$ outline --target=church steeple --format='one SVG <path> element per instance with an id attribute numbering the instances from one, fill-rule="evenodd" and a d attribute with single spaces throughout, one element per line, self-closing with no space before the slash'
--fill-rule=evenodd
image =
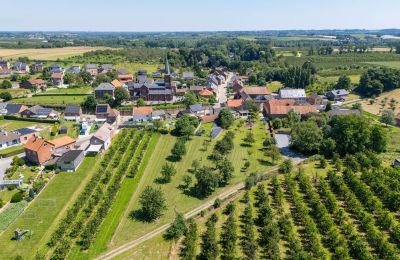
<path id="1" fill-rule="evenodd" d="M 165 73 L 166 75 L 170 75 L 170 70 L 168 58 L 166 56 L 165 61 Z"/>

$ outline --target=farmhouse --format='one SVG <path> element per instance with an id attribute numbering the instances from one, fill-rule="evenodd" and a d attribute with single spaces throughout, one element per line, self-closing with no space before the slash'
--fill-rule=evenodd
<path id="1" fill-rule="evenodd" d="M 105 122 L 112 124 L 115 122 L 118 124 L 119 124 L 120 118 L 120 114 L 118 110 L 114 109 L 113 109 L 107 104 L 98 104 L 96 107 L 96 121 Z"/>
<path id="2" fill-rule="evenodd" d="M 40 90 L 44 91 L 45 90 L 47 86 L 46 81 L 45 81 L 41 79 L 29 79 L 29 80 L 22 82 L 20 86 L 23 88 L 27 89 L 36 90 Z"/>
<path id="3" fill-rule="evenodd" d="M 74 172 L 79 166 L 82 162 L 84 158 L 84 151 L 82 150 L 71 150 L 67 152 L 62 156 L 62 157 L 58 159 L 57 163 L 57 167 L 63 171 L 70 172 Z"/>
<path id="4" fill-rule="evenodd" d="M 335 90 L 329 91 L 326 95 L 329 100 L 338 101 L 344 100 L 349 94 L 348 90 L 340 89 L 339 90 Z"/>
<path id="5" fill-rule="evenodd" d="M 4 149 L 10 147 L 15 146 L 20 144 L 20 135 L 16 134 L 18 133 L 10 132 L 0 132 L 0 149 Z"/>
<path id="6" fill-rule="evenodd" d="M 107 93 L 109 95 L 112 97 L 114 97 L 114 92 L 115 88 L 112 84 L 108 83 L 101 83 L 94 91 L 96 99 L 103 99 Z"/>
<path id="7" fill-rule="evenodd" d="M 78 105 L 67 105 L 64 112 L 64 119 L 68 121 L 80 121 L 82 114 L 82 110 L 80 106 Z"/>
<path id="8" fill-rule="evenodd" d="M 28 161 L 36 164 L 41 165 L 50 160 L 52 155 L 51 146 L 47 141 L 41 138 L 37 137 L 33 137 L 28 140 L 24 147 L 26 158 Z"/>
<path id="9" fill-rule="evenodd" d="M 317 110 L 316 106 L 312 105 L 298 105 L 294 99 L 282 99 L 280 100 L 271 100 L 267 101 L 264 105 L 264 109 L 269 118 L 273 119 L 275 118 L 279 118 L 286 117 L 290 111 L 293 111 L 300 114 L 316 113 L 318 111 Z"/>
<path id="10" fill-rule="evenodd" d="M 307 97 L 304 89 L 296 89 L 284 88 L 279 90 L 279 99 L 288 100 L 293 100 L 298 104 L 305 104 L 307 101 Z"/>

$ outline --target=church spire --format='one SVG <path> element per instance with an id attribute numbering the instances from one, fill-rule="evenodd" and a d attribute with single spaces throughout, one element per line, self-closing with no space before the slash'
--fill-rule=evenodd
<path id="1" fill-rule="evenodd" d="M 166 75 L 170 75 L 170 70 L 168 58 L 166 56 L 165 61 L 165 73 Z"/>

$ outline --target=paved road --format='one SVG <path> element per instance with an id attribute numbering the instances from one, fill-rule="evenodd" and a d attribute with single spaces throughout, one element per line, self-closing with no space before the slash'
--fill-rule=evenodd
<path id="1" fill-rule="evenodd" d="M 165 231 L 170 227 L 171 223 L 168 223 L 156 229 L 137 239 L 131 241 L 121 246 L 111 250 L 104 254 L 95 259 L 111 259 L 129 250 L 150 239 L 156 236 Z M 184 214 L 185 218 L 189 218 L 195 216 L 201 212 L 201 211 L 205 210 L 213 205 L 215 200 L 218 198 L 222 200 L 227 198 L 234 194 L 245 187 L 243 182 L 229 188 L 223 192 L 212 198 L 208 200 L 203 204 L 196 208 Z M 279 168 L 276 166 L 263 173 L 264 174 L 268 174 L 274 172 Z M 295 165 L 303 161 L 299 160 L 294 162 Z"/>
<path id="2" fill-rule="evenodd" d="M 277 143 L 277 147 L 279 148 L 281 152 L 284 157 L 290 158 L 295 162 L 304 160 L 306 158 L 292 151 L 289 146 L 290 146 L 290 135 L 288 134 L 275 134 L 275 139 Z"/>
<path id="3" fill-rule="evenodd" d="M 4 179 L 3 178 L 5 174 L 6 169 L 10 167 L 12 161 L 12 157 L 8 157 L 10 158 L 6 158 L 0 159 L 0 181 Z"/>
<path id="4" fill-rule="evenodd" d="M 227 79 L 225 84 L 222 84 L 222 85 L 218 87 L 218 94 L 217 92 L 218 97 L 218 101 L 221 105 L 222 104 L 227 102 L 227 87 L 228 85 L 231 81 L 233 74 L 231 73 L 229 73 L 228 79 Z"/>

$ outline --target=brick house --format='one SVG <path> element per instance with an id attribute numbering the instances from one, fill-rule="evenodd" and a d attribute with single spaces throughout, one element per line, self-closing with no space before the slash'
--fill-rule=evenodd
<path id="1" fill-rule="evenodd" d="M 93 76 L 97 76 L 98 74 L 98 69 L 97 65 L 93 64 L 86 64 L 85 67 L 85 71 L 89 73 Z"/>
<path id="2" fill-rule="evenodd" d="M 76 142 L 77 141 L 68 136 L 64 136 L 53 140 L 47 141 L 50 144 L 52 153 L 58 155 L 62 155 L 69 151 L 73 149 Z"/>
<path id="3" fill-rule="evenodd" d="M 95 89 L 94 94 L 95 92 L 95 98 L 98 99 L 103 99 L 106 94 L 111 95 L 109 96 L 114 97 L 114 94 L 115 88 L 112 84 L 108 83 L 102 83 Z"/>
<path id="4" fill-rule="evenodd" d="M 49 78 L 50 82 L 51 82 L 56 86 L 62 86 L 63 84 L 63 74 L 61 73 L 52 73 L 50 79 Z"/>
<path id="5" fill-rule="evenodd" d="M 22 82 L 20 85 L 22 88 L 34 90 L 40 90 L 44 91 L 46 89 L 47 85 L 46 81 L 45 81 L 41 79 L 29 79 L 29 80 Z"/>
<path id="6" fill-rule="evenodd" d="M 32 137 L 32 138 L 28 140 L 24 147 L 26 158 L 29 162 L 41 165 L 50 160 L 52 156 L 51 145 L 45 140 L 41 138 L 37 137 Z"/>

